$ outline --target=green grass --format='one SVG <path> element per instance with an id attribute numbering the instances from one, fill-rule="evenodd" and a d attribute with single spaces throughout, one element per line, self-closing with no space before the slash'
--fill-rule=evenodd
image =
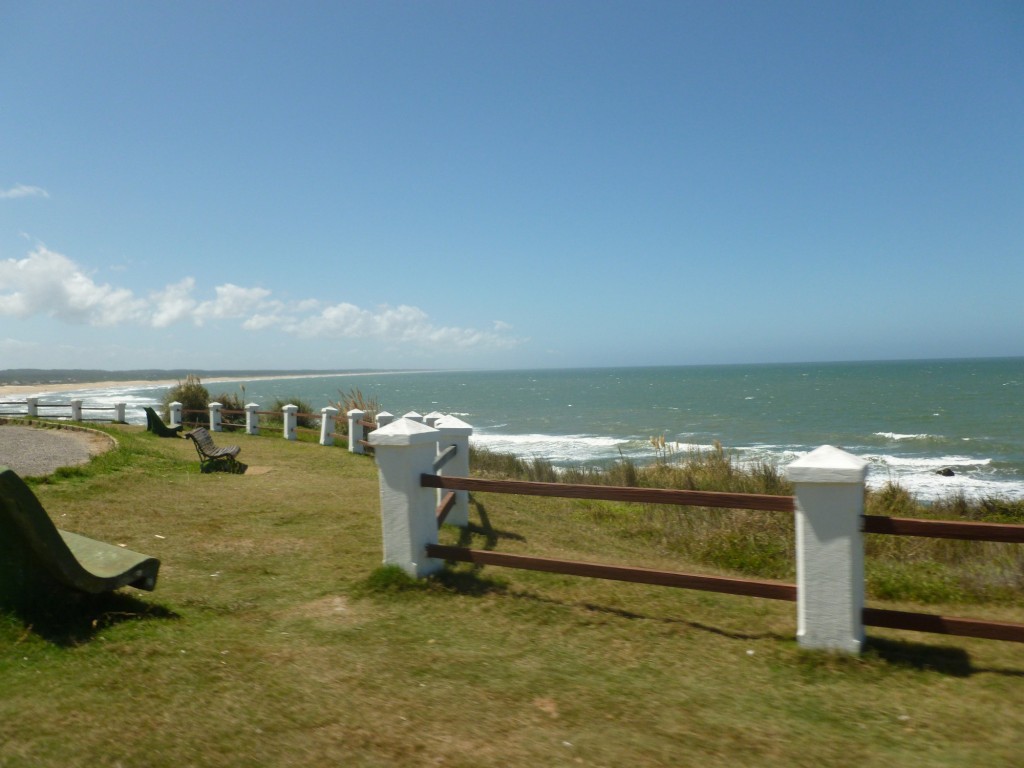
<path id="1" fill-rule="evenodd" d="M 192 444 L 120 427 L 118 448 L 83 468 L 33 486 L 58 526 L 159 557 L 163 562 L 158 590 L 66 604 L 59 614 L 0 615 L 0 766 L 183 766 L 437 765 L 456 766 L 1017 765 L 1024 728 L 1024 650 L 1014 644 L 871 629 L 869 647 L 860 659 L 805 653 L 796 647 L 793 604 L 496 568 L 449 567 L 440 577 L 417 583 L 380 565 L 379 495 L 373 459 L 305 442 L 232 434 L 249 474 L 200 474 Z M 507 551 L 681 570 L 724 572 L 730 560 L 715 565 L 682 553 L 645 507 L 480 494 L 471 499 L 471 530 L 444 529 L 442 539 Z M 942 613 L 1024 621 L 1020 592 L 1011 601 L 937 604 Z M 903 597 L 889 607 L 913 608 Z"/>

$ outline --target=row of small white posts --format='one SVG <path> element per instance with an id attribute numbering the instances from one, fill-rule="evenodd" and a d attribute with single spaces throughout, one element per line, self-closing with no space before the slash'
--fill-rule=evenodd
<path id="1" fill-rule="evenodd" d="M 71 420 L 76 421 L 82 421 L 83 400 L 79 399 L 74 399 L 69 402 L 67 406 L 60 404 L 60 407 L 70 407 L 71 411 Z M 39 397 L 26 397 L 27 413 L 27 417 L 39 417 Z M 123 423 L 125 419 L 126 403 L 116 403 L 110 409 L 104 408 L 99 410 L 112 410 L 116 413 L 113 421 Z M 42 407 L 55 407 L 55 405 L 45 406 Z"/>
<path id="2" fill-rule="evenodd" d="M 335 407 L 324 407 L 321 411 L 320 445 L 333 445 L 336 419 L 339 412 Z M 298 406 L 291 403 L 282 407 L 283 437 L 289 440 L 297 440 Z M 246 421 L 245 426 L 246 434 L 255 435 L 259 434 L 259 404 L 250 403 L 245 406 Z M 223 432 L 222 404 L 217 402 L 208 403 L 209 419 L 209 428 L 211 432 Z M 169 404 L 170 427 L 182 424 L 182 403 L 176 401 Z"/>
<path id="3" fill-rule="evenodd" d="M 797 641 L 804 648 L 859 653 L 864 640 L 864 552 L 862 526 L 867 462 L 832 446 L 823 446 L 787 466 L 786 475 L 795 487 L 795 515 L 797 582 Z M 426 556 L 426 545 L 438 543 L 436 512 L 440 490 L 421 487 L 421 474 L 469 476 L 468 443 L 473 427 L 447 415 L 427 425 L 422 418 L 399 418 L 369 433 L 367 441 L 374 449 L 379 472 L 384 558 L 384 564 L 398 566 L 414 577 L 424 577 L 444 567 L 443 561 Z M 445 522 L 460 526 L 468 525 L 467 491 L 457 491 L 457 505 Z M 454 444 L 456 458 L 438 469 L 438 462 Z"/>

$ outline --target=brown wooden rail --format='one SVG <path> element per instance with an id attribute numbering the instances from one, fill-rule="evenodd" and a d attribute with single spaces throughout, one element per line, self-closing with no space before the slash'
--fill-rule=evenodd
<path id="1" fill-rule="evenodd" d="M 795 497 L 604 486 L 483 479 L 421 474 L 421 486 L 448 489 L 449 493 L 437 510 L 439 525 L 447 513 L 441 509 L 455 490 L 585 499 L 790 512 L 795 509 Z M 619 566 L 518 555 L 433 544 L 426 547 L 427 556 L 446 560 L 692 589 L 790 601 L 797 601 L 797 585 L 753 580 L 686 574 L 626 566 Z M 862 623 L 872 626 L 1024 643 L 1024 624 L 979 620 L 876 608 L 863 608 Z M 1007 542 L 1024 542 L 1024 526 L 954 521 L 937 521 L 864 515 L 863 531 L 871 533 Z"/>
<path id="2" fill-rule="evenodd" d="M 1017 642 L 1024 642 L 1024 624 L 1020 624 L 960 618 L 877 608 L 864 608 L 862 612 L 862 620 L 865 625 L 888 628 Z"/>
<path id="3" fill-rule="evenodd" d="M 963 521 L 946 521 L 864 515 L 862 529 L 866 533 L 886 534 L 925 537 L 1011 543 L 1024 543 L 1024 525 L 1005 524 Z"/>
<path id="4" fill-rule="evenodd" d="M 795 601 L 797 597 L 796 585 L 775 582 L 689 574 L 627 566 L 618 566 L 511 554 L 451 546 L 430 544 L 426 548 L 426 554 L 430 557 L 454 561 L 509 567 L 513 568 L 654 585 L 684 588 L 788 601 Z"/>
<path id="5" fill-rule="evenodd" d="M 794 498 L 790 496 L 695 491 L 595 485 L 584 485 L 459 477 L 443 477 L 426 473 L 421 475 L 421 486 L 457 490 L 539 496 L 627 502 L 758 510 L 763 511 L 793 512 L 795 507 Z"/>

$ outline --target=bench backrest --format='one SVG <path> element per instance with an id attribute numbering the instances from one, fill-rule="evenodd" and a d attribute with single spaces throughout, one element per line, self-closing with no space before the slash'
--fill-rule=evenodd
<path id="1" fill-rule="evenodd" d="M 207 429 L 203 427 L 198 427 L 187 433 L 187 436 L 193 439 L 204 452 L 215 452 L 217 448 L 213 441 L 211 436 Z"/>
<path id="2" fill-rule="evenodd" d="M 40 596 L 58 585 L 78 591 L 95 594 L 128 585 L 147 590 L 154 588 L 159 567 L 159 560 L 116 546 L 57 529 L 36 496 L 12 470 L 0 466 L 0 603 L 9 604 L 38 602 Z"/>

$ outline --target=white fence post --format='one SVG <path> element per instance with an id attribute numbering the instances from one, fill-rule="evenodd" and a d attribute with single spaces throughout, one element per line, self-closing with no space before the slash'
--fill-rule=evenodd
<path id="1" fill-rule="evenodd" d="M 861 531 L 867 462 L 832 446 L 822 446 L 787 466 L 785 474 L 795 487 L 798 608 L 797 644 L 805 648 L 859 653 L 863 644 L 864 564 L 863 535 Z"/>
<path id="2" fill-rule="evenodd" d="M 38 397 L 26 397 L 27 407 L 27 416 L 32 417 L 38 417 Z"/>
<path id="3" fill-rule="evenodd" d="M 358 409 L 350 409 L 347 414 L 348 422 L 348 448 L 351 453 L 361 454 L 365 454 L 365 446 L 363 446 L 361 441 L 365 439 L 364 434 L 364 430 L 361 422 L 366 413 L 362 410 Z"/>
<path id="4" fill-rule="evenodd" d="M 212 402 L 208 404 L 209 412 L 209 416 L 210 432 L 222 432 L 222 416 L 221 414 L 222 404 L 218 402 Z"/>
<path id="5" fill-rule="evenodd" d="M 82 421 L 82 400 L 78 399 L 70 401 L 71 409 L 71 417 L 73 421 Z"/>
<path id="6" fill-rule="evenodd" d="M 170 421 L 169 426 L 177 426 L 182 424 L 182 403 L 176 401 L 169 404 L 169 417 Z"/>
<path id="7" fill-rule="evenodd" d="M 388 411 L 383 411 L 377 414 L 375 421 L 378 428 L 389 425 L 394 422 L 396 417 Z"/>
<path id="8" fill-rule="evenodd" d="M 424 417 L 416 411 L 411 411 L 405 414 L 404 414 L 402 418 L 409 419 L 415 421 L 419 423 L 424 423 Z"/>
<path id="9" fill-rule="evenodd" d="M 259 431 L 259 417 L 258 413 L 259 405 L 255 403 L 249 403 L 245 405 L 246 417 L 246 433 L 249 435 L 258 435 Z"/>
<path id="10" fill-rule="evenodd" d="M 425 546 L 437 543 L 436 500 L 434 489 L 421 487 L 420 474 L 432 474 L 439 431 L 409 419 L 401 419 L 370 433 L 369 441 L 374 448 L 379 472 L 383 543 L 384 565 L 397 565 L 414 577 L 427 576 L 443 567 L 443 561 L 426 557 Z"/>
<path id="11" fill-rule="evenodd" d="M 297 418 L 298 406 L 293 404 L 286 404 L 282 409 L 284 423 L 283 430 L 283 435 L 285 439 L 293 441 L 297 439 Z"/>
<path id="12" fill-rule="evenodd" d="M 469 439 L 473 431 L 472 426 L 454 416 L 442 416 L 435 421 L 434 427 L 439 431 L 438 453 L 453 445 L 456 449 L 456 454 L 437 471 L 440 476 L 468 477 L 470 472 L 469 461 Z M 445 519 L 446 523 L 465 528 L 469 524 L 468 509 L 468 490 L 455 490 L 455 504 Z M 443 497 L 444 489 L 437 489 L 437 504 Z"/>
<path id="13" fill-rule="evenodd" d="M 125 421 L 126 403 L 115 403 L 115 421 L 118 423 L 124 423 Z"/>
<path id="14" fill-rule="evenodd" d="M 335 418 L 339 411 L 335 407 L 328 406 L 321 409 L 321 424 L 320 445 L 327 446 L 334 446 Z"/>
<path id="15" fill-rule="evenodd" d="M 423 423 L 429 426 L 435 426 L 437 421 L 446 415 L 438 411 L 434 411 L 427 414 L 423 417 Z"/>

